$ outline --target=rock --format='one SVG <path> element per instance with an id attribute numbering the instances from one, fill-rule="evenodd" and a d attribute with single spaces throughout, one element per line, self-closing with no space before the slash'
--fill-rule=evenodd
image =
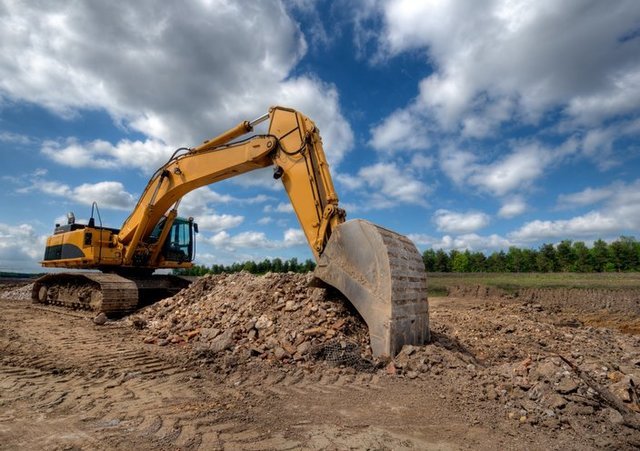
<path id="1" fill-rule="evenodd" d="M 388 375 L 395 375 L 397 372 L 396 367 L 393 361 L 392 361 L 386 366 L 385 370 Z"/>
<path id="2" fill-rule="evenodd" d="M 418 377 L 418 372 L 414 371 L 408 371 L 407 373 L 407 377 L 410 379 L 414 379 Z"/>
<path id="3" fill-rule="evenodd" d="M 573 380 L 568 377 L 564 377 L 554 388 L 558 393 L 564 394 L 568 394 L 576 391 L 579 386 L 577 382 Z"/>
<path id="4" fill-rule="evenodd" d="M 301 355 L 305 355 L 309 350 L 311 346 L 309 342 L 305 341 L 306 342 L 303 342 L 297 346 L 296 351 L 298 353 Z"/>
<path id="5" fill-rule="evenodd" d="M 326 330 L 325 328 L 321 327 L 315 327 L 304 330 L 304 335 L 312 336 L 313 335 L 324 335 Z"/>
<path id="6" fill-rule="evenodd" d="M 281 360 L 282 360 L 291 356 L 289 354 L 286 350 L 279 346 L 276 346 L 274 350 L 274 355 L 276 359 Z"/>
<path id="7" fill-rule="evenodd" d="M 136 317 L 135 316 L 132 320 L 132 325 L 135 329 L 139 330 L 143 330 L 147 325 L 147 321 L 142 318 Z"/>
<path id="8" fill-rule="evenodd" d="M 547 360 L 542 363 L 531 368 L 529 376 L 535 380 L 544 380 L 550 382 L 556 381 L 558 371 L 560 370 L 551 360 Z"/>
<path id="9" fill-rule="evenodd" d="M 404 345 L 402 348 L 401 353 L 405 354 L 408 356 L 410 356 L 415 352 L 416 348 L 415 346 L 411 345 Z"/>
<path id="10" fill-rule="evenodd" d="M 258 331 L 266 329 L 272 326 L 273 325 L 273 321 L 269 319 L 266 315 L 263 315 L 259 317 L 254 326 Z"/>
<path id="11" fill-rule="evenodd" d="M 94 324 L 99 325 L 104 325 L 107 321 L 108 319 L 105 313 L 104 312 L 100 312 L 93 320 Z"/>
<path id="12" fill-rule="evenodd" d="M 202 328 L 200 331 L 200 335 L 202 339 L 207 340 L 211 340 L 218 336 L 221 332 L 220 329 L 206 327 L 208 328 Z"/>
<path id="13" fill-rule="evenodd" d="M 287 312 L 292 312 L 297 310 L 301 307 L 294 301 L 290 300 L 285 302 L 284 311 Z"/>
<path id="14" fill-rule="evenodd" d="M 553 409 L 560 409 L 566 406 L 567 402 L 563 397 L 555 393 L 551 393 L 543 398 L 543 402 L 548 406 Z"/>
<path id="15" fill-rule="evenodd" d="M 157 344 L 159 345 L 157 346 L 165 346 L 169 344 L 169 340 L 165 339 L 160 339 L 162 340 L 159 340 Z"/>
<path id="16" fill-rule="evenodd" d="M 629 375 L 619 377 L 619 381 L 611 385 L 609 388 L 611 391 L 613 393 L 623 401 L 629 403 L 633 400 L 632 395 L 633 382 Z"/>
<path id="17" fill-rule="evenodd" d="M 234 346 L 233 333 L 233 329 L 227 329 L 210 343 L 209 347 L 211 351 L 217 353 L 225 350 L 230 349 Z"/>
<path id="18" fill-rule="evenodd" d="M 623 424 L 624 420 L 624 419 L 621 413 L 616 410 L 611 408 L 608 408 L 605 410 L 607 418 L 612 424 L 618 425 Z"/>

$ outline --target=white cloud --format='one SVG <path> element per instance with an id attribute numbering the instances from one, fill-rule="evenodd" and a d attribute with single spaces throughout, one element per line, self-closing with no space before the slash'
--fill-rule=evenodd
<path id="1" fill-rule="evenodd" d="M 551 165 L 557 164 L 577 150 L 578 145 L 575 140 L 569 139 L 557 148 L 551 149 L 534 142 L 521 144 L 517 143 L 511 153 L 504 156 L 491 163 L 478 163 L 478 157 L 468 151 L 458 150 L 450 147 L 443 149 L 440 155 L 440 165 L 444 173 L 456 183 L 461 185 L 465 183 L 496 195 L 501 196 L 530 187 L 535 181 L 543 176 Z"/>
<path id="2" fill-rule="evenodd" d="M 455 212 L 443 209 L 438 209 L 432 218 L 437 226 L 438 230 L 453 233 L 469 233 L 485 227 L 490 223 L 490 217 L 483 212 L 471 211 L 464 213 Z"/>
<path id="3" fill-rule="evenodd" d="M 58 163 L 64 165 L 77 168 L 86 167 L 105 169 L 141 169 L 149 174 L 167 162 L 172 153 L 173 149 L 157 140 L 151 139 L 139 141 L 122 140 L 115 145 L 103 140 L 96 140 L 82 144 L 72 137 L 62 141 L 45 141 L 42 146 L 42 153 Z"/>
<path id="4" fill-rule="evenodd" d="M 121 182 L 107 181 L 91 184 L 83 184 L 73 188 L 71 199 L 82 204 L 89 205 L 96 201 L 100 207 L 127 210 L 132 209 L 135 204 L 136 198 L 125 190 Z"/>
<path id="5" fill-rule="evenodd" d="M 251 231 L 247 231 L 232 235 L 225 231 L 218 232 L 206 241 L 215 247 L 220 248 L 226 251 L 232 251 L 245 248 L 252 249 L 277 249 L 294 247 L 307 243 L 302 231 L 298 229 L 288 229 L 284 231 L 282 240 L 269 240 L 264 232 Z"/>
<path id="6" fill-rule="evenodd" d="M 272 205 L 265 205 L 264 209 L 262 210 L 266 213 L 272 212 L 285 213 L 293 213 L 294 211 L 293 205 L 289 202 L 288 203 L 282 202 L 277 205 L 277 206 L 273 207 Z"/>
<path id="7" fill-rule="evenodd" d="M 284 233 L 284 237 L 283 242 L 285 247 L 289 247 L 306 244 L 307 242 L 304 233 L 301 229 L 287 229 Z"/>
<path id="8" fill-rule="evenodd" d="M 377 190 L 377 194 L 382 196 L 379 200 L 381 206 L 388 205 L 393 205 L 394 202 L 425 205 L 426 203 L 426 197 L 430 190 L 427 186 L 417 178 L 408 170 L 403 170 L 394 163 L 378 163 L 373 165 L 364 167 L 358 171 L 358 175 L 367 187 Z"/>
<path id="9" fill-rule="evenodd" d="M 15 225 L 3 223 L 0 223 L 0 271 L 8 271 L 12 272 L 19 271 L 34 271 L 40 269 L 35 260 L 43 257 L 46 239 L 46 235 L 38 235 L 32 225 L 28 224 L 19 224 Z"/>
<path id="10" fill-rule="evenodd" d="M 635 137 L 640 135 L 640 119 L 623 121 L 604 127 L 593 128 L 587 131 L 581 143 L 581 149 L 586 156 L 595 162 L 598 167 L 604 171 L 620 164 L 628 155 L 621 153 L 616 154 L 615 149 L 615 143 L 619 140 L 630 137 Z"/>
<path id="11" fill-rule="evenodd" d="M 592 202 L 605 201 L 604 205 L 599 209 L 590 211 L 585 214 L 566 219 L 548 220 L 536 220 L 526 223 L 520 228 L 509 234 L 511 238 L 525 242 L 556 238 L 578 237 L 583 238 L 597 238 L 615 236 L 629 232 L 640 230 L 640 179 L 628 184 L 620 183 L 600 189 L 585 190 L 577 194 L 565 196 L 563 200 L 582 206 Z"/>
<path id="12" fill-rule="evenodd" d="M 415 114 L 410 110 L 399 110 L 393 113 L 385 119 L 382 123 L 371 130 L 371 138 L 369 144 L 377 150 L 389 153 L 398 150 L 410 150 L 425 149 L 430 146 L 430 141 L 424 123 L 419 115 Z"/>
<path id="13" fill-rule="evenodd" d="M 133 195 L 126 191 L 122 183 L 114 181 L 104 181 L 93 184 L 86 183 L 73 187 L 60 182 L 37 179 L 30 186 L 16 190 L 19 193 L 27 193 L 33 191 L 38 191 L 51 196 L 66 198 L 68 200 L 83 205 L 91 205 L 95 201 L 102 208 L 121 210 L 130 210 L 134 207 L 136 199 Z"/>
<path id="14" fill-rule="evenodd" d="M 521 214 L 525 212 L 527 208 L 526 202 L 519 196 L 516 196 L 506 200 L 501 207 L 498 212 L 498 216 L 505 218 L 512 218 Z"/>
<path id="15" fill-rule="evenodd" d="M 244 221 L 244 217 L 239 215 L 220 214 L 207 214 L 196 217 L 196 221 L 200 230 L 206 231 L 217 232 L 238 226 Z"/>
<path id="16" fill-rule="evenodd" d="M 194 217 L 199 221 L 200 216 L 212 213 L 213 211 L 209 206 L 209 204 L 224 204 L 236 201 L 234 197 L 227 194 L 221 194 L 206 186 L 192 191 L 184 196 L 181 201 L 179 207 L 180 214 L 184 216 L 190 216 Z"/>
<path id="17" fill-rule="evenodd" d="M 638 110 L 640 103 L 640 42 L 637 38 L 624 38 L 637 29 L 640 11 L 635 0 L 622 0 L 613 7 L 606 2 L 595 3 L 586 8 L 579 2 L 500 0 L 473 3 L 452 1 L 418 2 L 411 0 L 389 0 L 374 3 L 361 1 L 355 8 L 362 9 L 364 3 L 382 18 L 383 32 L 378 34 L 379 53 L 373 59 L 380 60 L 406 52 L 424 49 L 433 72 L 421 80 L 417 97 L 404 108 L 393 113 L 372 132 L 372 142 L 384 147 L 406 147 L 425 126 L 411 127 L 422 122 L 435 123 L 442 132 L 474 137 L 487 137 L 501 124 L 514 119 L 522 123 L 536 123 L 546 113 L 560 110 L 568 121 L 577 124 L 598 124 Z M 372 31 L 358 14 L 357 25 L 366 42 Z M 375 28 L 377 20 L 369 20 L 368 24 Z M 363 37 L 355 36 L 359 43 Z"/>
<path id="18" fill-rule="evenodd" d="M 408 237 L 417 244 L 421 246 L 425 246 L 437 249 L 452 250 L 450 249 L 477 251 L 492 251 L 509 248 L 514 243 L 508 239 L 496 234 L 492 234 L 487 236 L 482 236 L 474 233 L 470 233 L 457 236 L 445 235 L 440 238 L 422 234 L 409 234 Z"/>
<path id="19" fill-rule="evenodd" d="M 620 230 L 620 225 L 615 218 L 603 214 L 599 212 L 591 212 L 585 215 L 579 216 L 566 220 L 535 220 L 526 224 L 519 229 L 513 232 L 510 236 L 516 239 L 526 241 L 536 241 L 541 239 L 574 236 L 580 237 L 614 233 L 616 230 Z"/>
<path id="20" fill-rule="evenodd" d="M 482 167 L 478 167 L 474 174 L 470 176 L 469 181 L 473 185 L 482 187 L 498 195 L 503 195 L 516 189 L 528 185 L 542 175 L 545 167 L 550 163 L 551 157 L 549 152 L 534 145 L 519 149 L 508 155 L 504 159 Z"/>
<path id="21" fill-rule="evenodd" d="M 28 136 L 11 132 L 4 131 L 0 133 L 0 142 L 17 144 L 22 145 L 31 145 L 35 143 L 34 139 Z"/>
<path id="22" fill-rule="evenodd" d="M 608 187 L 598 188 L 587 188 L 580 192 L 568 194 L 562 194 L 558 196 L 558 204 L 562 207 L 570 207 L 591 205 L 599 202 L 611 197 L 615 191 L 613 185 Z"/>
<path id="23" fill-rule="evenodd" d="M 112 5 L 81 1 L 71 7 L 64 1 L 52 1 L 37 5 L 21 2 L 5 4 L 0 14 L 0 46 L 2 57 L 0 68 L 0 100 L 30 102 L 44 107 L 64 117 L 72 117 L 85 110 L 104 110 L 119 124 L 149 138 L 138 143 L 144 148 L 192 146 L 229 128 L 242 120 L 251 119 L 266 111 L 274 103 L 298 108 L 315 120 L 322 132 L 328 160 L 336 165 L 353 144 L 353 134 L 340 109 L 338 92 L 334 86 L 307 74 L 293 76 L 292 71 L 306 52 L 306 42 L 296 23 L 290 18 L 280 2 L 255 3 L 239 5 L 222 0 L 206 1 L 193 0 L 159 7 L 149 0 Z M 99 155 L 103 165 L 109 165 L 120 158 L 115 151 L 136 143 L 118 143 Z M 100 152 L 100 143 L 81 144 L 89 149 L 72 151 L 83 155 L 90 150 Z M 157 159 L 139 161 L 146 170 L 156 168 Z"/>

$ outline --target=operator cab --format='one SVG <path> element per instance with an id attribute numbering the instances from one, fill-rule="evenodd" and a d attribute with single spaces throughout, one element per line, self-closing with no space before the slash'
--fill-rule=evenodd
<path id="1" fill-rule="evenodd" d="M 195 256 L 195 234 L 198 233 L 198 226 L 191 217 L 187 219 L 178 217 L 174 221 L 162 249 L 162 254 L 165 260 L 180 262 L 194 261 Z M 166 222 L 166 218 L 162 218 L 149 237 L 149 241 L 154 242 L 158 240 Z"/>

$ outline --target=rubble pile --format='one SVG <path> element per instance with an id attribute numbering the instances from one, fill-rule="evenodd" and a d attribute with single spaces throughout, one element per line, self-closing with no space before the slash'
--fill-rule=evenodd
<path id="1" fill-rule="evenodd" d="M 2 299 L 18 301 L 26 301 L 31 300 L 31 295 L 33 287 L 33 284 L 24 285 L 12 288 L 9 289 L 0 293 L 0 296 Z"/>
<path id="2" fill-rule="evenodd" d="M 310 276 L 291 274 L 268 274 L 260 277 L 241 273 L 231 275 L 205 276 L 175 296 L 145 309 L 133 317 L 132 324 L 142 331 L 144 341 L 161 346 L 185 346 L 199 359 L 213 365 L 213 371 L 228 375 L 262 374 L 266 378 L 276 371 L 351 375 L 361 371 L 377 371 L 376 377 L 416 384 L 416 389 L 434 389 L 458 407 L 471 425 L 494 417 L 498 423 L 504 419 L 509 427 L 530 427 L 571 432 L 586 438 L 598 447 L 615 447 L 622 443 L 640 446 L 640 335 L 624 334 L 612 329 L 586 326 L 574 317 L 571 309 L 561 313 L 535 302 L 499 299 L 454 300 L 436 304 L 430 314 L 432 342 L 423 346 L 406 345 L 394 359 L 372 360 L 366 326 L 345 300 L 325 290 L 307 287 Z M 319 359 L 333 364 L 328 369 Z"/>
<path id="3" fill-rule="evenodd" d="M 355 345 L 364 357 L 370 356 L 367 327 L 360 317 L 351 310 L 347 301 L 331 290 L 308 287 L 311 275 L 270 273 L 263 276 L 256 276 L 244 272 L 240 273 L 204 276 L 174 296 L 159 302 L 141 311 L 131 319 L 133 326 L 143 330 L 145 336 L 144 341 L 162 346 L 190 343 L 194 352 L 203 356 L 234 356 L 239 363 L 251 359 L 260 359 L 279 362 L 302 363 L 312 354 L 321 354 L 322 346 L 343 342 L 345 347 Z"/>
<path id="4" fill-rule="evenodd" d="M 576 430 L 584 427 L 596 431 L 596 423 L 614 427 L 626 422 L 622 414 L 626 411 L 640 423 L 640 336 L 624 335 L 606 328 L 581 327 L 570 322 L 558 323 L 555 315 L 546 313 L 538 304 L 503 303 L 493 301 L 462 309 L 442 309 L 432 312 L 432 344 L 423 347 L 407 346 L 386 366 L 386 372 L 403 378 L 430 380 L 450 384 L 452 393 L 462 405 L 495 409 L 495 413 L 517 423 L 557 429 L 572 428 Z"/>

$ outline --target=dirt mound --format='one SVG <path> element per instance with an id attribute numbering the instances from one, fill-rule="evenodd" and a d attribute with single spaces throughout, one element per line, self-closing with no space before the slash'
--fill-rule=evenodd
<path id="1" fill-rule="evenodd" d="M 133 325 L 143 331 L 145 342 L 165 346 L 182 346 L 193 355 L 194 361 L 230 376 L 255 374 L 270 378 L 276 372 L 314 374 L 325 378 L 332 374 L 353 375 L 363 371 L 376 372 L 376 377 L 403 380 L 418 387 L 425 383 L 439 388 L 440 398 L 457 404 L 470 425 L 476 424 L 490 411 L 490 416 L 511 426 L 576 433 L 596 447 L 640 445 L 640 336 L 623 335 L 611 329 L 588 327 L 568 313 L 559 314 L 539 303 L 514 299 L 452 299 L 436 302 L 431 314 L 432 343 L 424 346 L 407 346 L 393 359 L 374 361 L 371 357 L 366 326 L 344 299 L 325 290 L 307 287 L 308 276 L 289 274 L 270 274 L 260 277 L 240 274 L 203 277 L 175 296 L 145 309 L 131 320 Z"/>
<path id="2" fill-rule="evenodd" d="M 366 325 L 350 308 L 348 302 L 332 290 L 307 287 L 311 276 L 291 273 L 256 276 L 246 273 L 210 275 L 201 278 L 174 296 L 159 302 L 141 311 L 131 319 L 133 326 L 145 330 L 145 343 L 155 343 L 161 346 L 190 344 L 195 354 L 205 358 L 225 357 L 228 367 L 253 359 L 300 364 L 304 364 L 308 357 L 315 357 L 341 364 L 363 365 L 371 356 Z"/>
<path id="3" fill-rule="evenodd" d="M 31 293 L 33 288 L 33 284 L 28 284 L 8 289 L 0 293 L 0 297 L 3 299 L 19 301 L 26 301 L 31 300 Z"/>
<path id="4" fill-rule="evenodd" d="M 537 304 L 494 301 L 468 303 L 452 301 L 449 308 L 432 309 L 432 344 L 422 347 L 405 347 L 387 368 L 387 373 L 409 378 L 442 380 L 469 410 L 492 409 L 497 417 L 503 417 L 515 423 L 555 429 L 571 428 L 576 431 L 610 430 L 612 434 L 626 432 L 635 444 L 639 439 L 638 433 L 619 427 L 624 424 L 640 431 L 640 337 L 624 335 L 605 328 L 585 327 L 578 322 L 562 320 Z"/>
<path id="5" fill-rule="evenodd" d="M 491 299 L 515 299 L 524 302 L 536 303 L 559 310 L 571 309 L 575 311 L 585 313 L 606 310 L 611 313 L 616 313 L 640 315 L 640 290 L 629 288 L 611 289 L 589 288 L 520 288 L 507 291 L 498 287 L 479 285 L 457 285 L 447 287 L 447 296 L 458 298 Z"/>

